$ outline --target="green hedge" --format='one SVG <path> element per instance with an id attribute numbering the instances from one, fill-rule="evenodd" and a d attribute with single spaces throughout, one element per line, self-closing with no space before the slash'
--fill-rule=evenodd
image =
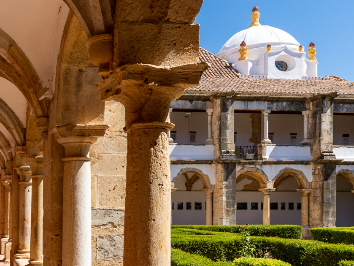
<path id="1" fill-rule="evenodd" d="M 316 241 L 311 241 L 291 239 L 286 239 L 270 237 L 250 237 L 252 243 L 255 247 L 257 251 L 256 257 L 262 258 L 268 256 L 295 265 L 311 266 L 315 265 L 328 266 L 338 265 L 339 261 L 344 260 L 354 260 L 354 247 L 349 245 L 329 244 Z M 172 238 L 171 243 L 173 248 L 177 248 L 181 250 L 206 257 L 214 261 L 232 261 L 236 258 L 242 247 L 243 236 L 227 233 L 220 235 L 192 235 L 176 238 Z"/>
<path id="2" fill-rule="evenodd" d="M 230 266 L 234 265 L 233 263 L 225 262 L 215 262 L 205 257 L 199 255 L 191 254 L 187 252 L 182 251 L 178 249 L 172 249 L 171 252 L 171 266 Z"/>
<path id="3" fill-rule="evenodd" d="M 341 266 L 354 266 L 354 261 L 347 261 L 343 260 L 341 261 L 340 261 L 338 265 Z"/>
<path id="4" fill-rule="evenodd" d="M 250 233 L 251 236 L 259 236 L 276 237 L 294 239 L 302 239 L 302 227 L 297 225 L 246 225 L 238 226 L 240 225 L 232 226 L 206 226 L 202 225 L 198 226 L 190 226 L 184 225 L 178 226 L 174 225 L 171 229 L 183 229 L 181 228 L 190 229 L 194 229 L 206 231 L 224 232 L 235 233 L 240 233 L 243 229 Z"/>
<path id="5" fill-rule="evenodd" d="M 234 265 L 241 266 L 254 266 L 252 265 L 259 266 L 291 266 L 291 264 L 279 260 L 273 259 L 254 258 L 241 258 L 234 260 Z"/>
<path id="6" fill-rule="evenodd" d="M 338 244 L 354 244 L 354 227 L 344 227 L 330 228 L 326 227 L 328 228 L 314 228 L 310 229 L 311 234 L 314 240 L 316 240 L 329 243 Z"/>

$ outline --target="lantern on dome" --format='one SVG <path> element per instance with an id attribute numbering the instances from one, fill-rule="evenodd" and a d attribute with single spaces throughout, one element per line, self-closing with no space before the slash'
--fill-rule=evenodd
<path id="1" fill-rule="evenodd" d="M 299 47 L 299 52 L 303 52 L 303 46 L 301 44 Z"/>
<path id="2" fill-rule="evenodd" d="M 248 49 L 244 40 L 240 45 L 240 49 L 238 51 L 240 55 L 240 58 L 238 59 L 239 61 L 243 60 L 248 59 L 247 57 L 247 53 Z"/>
<path id="3" fill-rule="evenodd" d="M 269 43 L 267 46 L 267 51 L 270 52 L 272 47 Z"/>

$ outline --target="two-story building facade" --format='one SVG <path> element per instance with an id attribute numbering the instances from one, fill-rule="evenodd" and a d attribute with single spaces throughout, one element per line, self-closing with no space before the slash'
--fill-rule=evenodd
<path id="1" fill-rule="evenodd" d="M 209 63 L 210 67 L 203 75 L 199 86 L 187 89 L 182 97 L 170 105 L 170 121 L 176 125 L 170 133 L 170 148 L 172 195 L 172 224 L 212 224 L 216 225 L 241 224 L 299 224 L 305 228 L 323 226 L 354 226 L 354 144 L 354 83 L 334 77 L 318 77 L 315 45 L 310 43 L 307 57 L 303 47 L 289 34 L 273 27 L 260 25 L 258 8 L 254 8 L 252 15 L 253 23 L 249 28 L 236 34 L 226 43 L 217 56 L 201 48 L 200 61 Z"/>

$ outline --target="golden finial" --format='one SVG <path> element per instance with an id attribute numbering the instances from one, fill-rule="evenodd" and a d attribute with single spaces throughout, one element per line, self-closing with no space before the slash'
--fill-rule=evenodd
<path id="1" fill-rule="evenodd" d="M 248 48 L 246 46 L 246 44 L 244 40 L 240 45 L 241 47 L 238 51 L 240 54 L 240 58 L 238 59 L 239 61 L 244 60 L 249 58 L 247 58 L 247 54 Z"/>
<path id="2" fill-rule="evenodd" d="M 259 23 L 260 13 L 257 11 L 259 10 L 257 6 L 255 6 L 252 11 L 254 12 L 251 15 L 252 20 L 252 24 L 248 27 L 258 26 L 262 25 Z"/>
<path id="3" fill-rule="evenodd" d="M 303 46 L 301 44 L 299 47 L 299 52 L 303 52 Z"/>
<path id="4" fill-rule="evenodd" d="M 315 58 L 316 52 L 315 45 L 312 41 L 309 46 L 308 54 L 309 56 L 309 60 L 318 60 Z"/>
<path id="5" fill-rule="evenodd" d="M 270 52 L 271 50 L 271 45 L 269 43 L 267 46 L 267 51 Z"/>

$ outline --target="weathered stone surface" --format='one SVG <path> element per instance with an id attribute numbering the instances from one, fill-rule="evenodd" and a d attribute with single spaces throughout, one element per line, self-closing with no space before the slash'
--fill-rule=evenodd
<path id="1" fill-rule="evenodd" d="M 120 235 L 99 235 L 97 238 L 97 259 L 100 260 L 122 260 L 123 258 L 123 251 L 124 237 Z"/>
<path id="2" fill-rule="evenodd" d="M 92 210 L 92 226 L 98 226 L 112 224 L 116 224 L 122 222 L 124 219 L 124 212 L 120 211 L 110 210 L 106 210 L 94 209 L 96 210 Z"/>

